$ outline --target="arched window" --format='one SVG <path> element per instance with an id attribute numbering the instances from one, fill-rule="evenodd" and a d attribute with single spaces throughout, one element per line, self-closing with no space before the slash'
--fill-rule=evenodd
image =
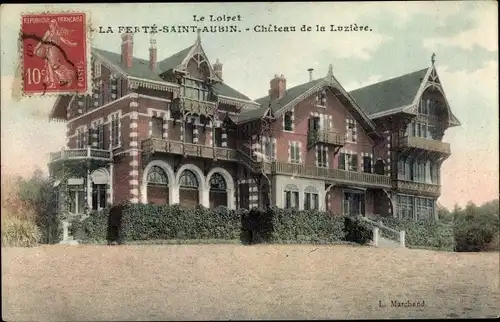
<path id="1" fill-rule="evenodd" d="M 148 172 L 147 177 L 147 191 L 148 203 L 159 204 L 169 204 L 169 196 L 168 177 L 165 171 L 161 167 L 157 166 L 153 166 Z"/>
<path id="2" fill-rule="evenodd" d="M 179 180 L 179 185 L 183 188 L 192 188 L 197 189 L 199 185 L 198 186 L 198 181 L 194 173 L 190 170 L 184 170 Z"/>
<path id="3" fill-rule="evenodd" d="M 319 208 L 319 195 L 318 191 L 315 187 L 309 186 L 304 190 L 304 209 L 307 210 L 318 210 Z"/>
<path id="4" fill-rule="evenodd" d="M 298 208 L 299 206 L 299 190 L 297 186 L 292 184 L 289 184 L 285 186 L 284 191 L 284 208 L 288 209 L 289 208 Z"/>
<path id="5" fill-rule="evenodd" d="M 226 181 L 223 176 L 219 173 L 214 173 L 210 178 L 209 182 L 210 188 L 209 196 L 210 202 L 210 207 L 215 208 L 221 206 L 228 206 L 227 199 L 227 185 Z"/>
<path id="6" fill-rule="evenodd" d="M 210 181 L 210 189 L 219 190 L 224 190 L 224 192 L 227 188 L 226 182 L 223 176 L 219 173 L 215 173 L 211 176 Z"/>
<path id="7" fill-rule="evenodd" d="M 182 173 L 179 179 L 179 192 L 180 204 L 187 207 L 194 207 L 199 204 L 199 193 L 198 189 L 199 187 L 199 183 L 197 178 L 195 174 L 190 170 L 185 169 Z"/>

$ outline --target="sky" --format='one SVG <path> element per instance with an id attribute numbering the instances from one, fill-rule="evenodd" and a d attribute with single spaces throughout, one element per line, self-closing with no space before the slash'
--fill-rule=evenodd
<path id="1" fill-rule="evenodd" d="M 287 88 L 309 81 L 308 68 L 314 68 L 314 77 L 325 77 L 330 63 L 333 67 L 334 75 L 348 91 L 376 82 L 428 67 L 432 53 L 436 54 L 436 68 L 452 110 L 462 125 L 447 130 L 443 140 L 451 144 L 452 156 L 444 162 L 442 169 L 442 194 L 438 201 L 450 209 L 454 204 L 465 205 L 469 200 L 479 204 L 499 197 L 498 122 L 498 3 L 491 1 L 438 2 L 253 3 L 159 4 L 124 4 L 2 5 L 0 10 L 1 92 L 1 156 L 2 174 L 29 176 L 37 168 L 47 171 L 48 153 L 59 150 L 65 145 L 65 123 L 49 121 L 48 116 L 54 102 L 54 97 L 20 97 L 18 40 L 21 12 L 82 11 L 89 13 L 92 27 L 96 29 L 100 26 L 113 28 L 115 33 L 92 33 L 91 44 L 95 47 L 119 53 L 121 41 L 118 26 L 130 26 L 223 25 L 223 23 L 193 22 L 193 15 L 204 16 L 241 15 L 241 22 L 230 22 L 244 30 L 239 33 L 201 33 L 203 48 L 213 64 L 218 57 L 223 66 L 223 77 L 225 82 L 254 100 L 267 94 L 270 79 L 276 74 L 283 74 L 287 80 Z M 368 26 L 371 32 L 252 32 L 254 25 L 305 26 L 351 25 Z M 158 33 L 156 37 L 159 60 L 193 44 L 197 33 Z M 134 56 L 148 59 L 149 35 L 141 33 L 134 35 Z"/>

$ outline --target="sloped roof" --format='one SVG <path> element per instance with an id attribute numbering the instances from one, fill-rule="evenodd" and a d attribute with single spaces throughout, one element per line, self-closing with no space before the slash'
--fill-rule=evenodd
<path id="1" fill-rule="evenodd" d="M 157 66 L 158 71 L 156 73 L 149 68 L 149 61 L 144 59 L 133 58 L 132 67 L 128 68 L 121 60 L 121 54 L 116 53 L 96 48 L 92 50 L 102 56 L 112 64 L 120 68 L 124 72 L 130 76 L 155 81 L 164 81 L 159 75 L 180 65 L 189 53 L 193 46 L 190 46 L 159 62 Z M 251 100 L 250 98 L 226 84 L 224 83 L 216 83 L 214 86 L 214 94 L 238 99 L 247 100 Z"/>
<path id="2" fill-rule="evenodd" d="M 250 98 L 236 90 L 224 83 L 216 83 L 213 87 L 214 92 L 218 95 L 220 95 L 233 98 L 245 100 L 251 100 Z"/>
<path id="3" fill-rule="evenodd" d="M 191 50 L 192 46 L 190 46 L 186 48 L 167 58 L 163 60 L 158 63 L 158 67 L 159 69 L 162 73 L 173 69 L 181 64 Z"/>
<path id="4" fill-rule="evenodd" d="M 370 85 L 348 92 L 351 96 L 360 107 L 369 115 L 394 109 L 412 104 L 423 81 L 428 70 L 428 68 L 423 69 L 394 78 Z"/>
<path id="5" fill-rule="evenodd" d="M 265 105 L 261 105 L 260 107 L 256 108 L 243 108 L 240 112 L 236 121 L 236 123 L 240 123 L 239 124 L 263 118 L 269 110 L 269 107 Z"/>
<path id="6" fill-rule="evenodd" d="M 157 81 L 163 81 L 158 74 L 152 71 L 149 67 L 149 61 L 147 60 L 137 58 L 133 58 L 132 63 L 132 67 L 128 68 L 121 60 L 121 54 L 116 53 L 100 49 L 95 48 L 91 49 L 98 54 L 102 56 L 108 61 L 119 68 L 130 76 Z"/>
<path id="7" fill-rule="evenodd" d="M 271 106 L 269 106 L 269 95 L 260 98 L 255 100 L 258 103 L 266 107 L 270 107 L 273 113 L 275 113 L 292 101 L 308 90 L 315 86 L 324 79 L 320 78 L 306 83 L 295 86 L 286 90 L 285 95 L 280 99 L 271 101 Z"/>

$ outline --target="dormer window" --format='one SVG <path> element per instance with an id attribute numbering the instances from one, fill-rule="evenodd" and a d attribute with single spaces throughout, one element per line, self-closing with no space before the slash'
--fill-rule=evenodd
<path id="1" fill-rule="evenodd" d="M 284 114 L 284 122 L 283 126 L 285 131 L 293 131 L 293 119 L 294 121 L 293 111 L 289 111 Z"/>

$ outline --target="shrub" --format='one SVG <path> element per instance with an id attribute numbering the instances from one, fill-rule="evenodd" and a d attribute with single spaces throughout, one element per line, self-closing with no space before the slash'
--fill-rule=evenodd
<path id="1" fill-rule="evenodd" d="M 340 241 L 344 239 L 343 222 L 343 217 L 339 216 L 335 216 L 326 212 L 314 210 L 308 210 L 286 209 L 272 208 L 269 216 L 272 220 L 272 225 L 273 229 L 270 236 L 270 242 L 289 242 L 291 241 L 301 243 L 320 243 L 322 244 L 336 242 Z"/>
<path id="2" fill-rule="evenodd" d="M 343 240 L 344 236 L 343 227 L 343 217 L 337 216 L 333 216 L 328 213 L 314 210 L 308 211 L 293 209 L 288 209 L 272 208 L 265 210 L 255 208 L 247 212 L 241 214 L 241 240 L 243 244 L 270 243 L 319 243 L 321 244 L 337 242 Z"/>
<path id="3" fill-rule="evenodd" d="M 382 221 L 384 225 L 397 231 L 404 230 L 405 232 L 405 244 L 409 247 L 417 247 L 432 248 L 449 251 L 454 251 L 454 228 L 451 222 L 438 221 L 430 219 L 431 220 L 416 220 L 409 218 L 379 217 L 372 218 L 377 221 Z M 383 229 L 380 233 L 384 234 Z"/>
<path id="4" fill-rule="evenodd" d="M 41 234 L 36 224 L 32 221 L 25 219 L 18 218 L 13 216 L 9 217 L 2 215 L 1 222 L 2 246 L 21 247 L 31 247 L 35 246 L 40 242 Z"/>
<path id="5" fill-rule="evenodd" d="M 224 207 L 220 207 L 216 209 L 208 209 L 198 205 L 195 209 L 190 209 L 184 208 L 179 205 L 167 205 L 137 204 L 125 207 L 122 217 L 120 237 L 124 241 L 152 240 L 179 239 L 237 239 L 240 232 L 240 214 L 235 210 L 230 210 Z"/>
<path id="6" fill-rule="evenodd" d="M 473 224 L 457 229 L 455 236 L 456 242 L 456 251 L 461 252 L 475 252 L 484 251 L 491 247 L 491 243 L 494 242 L 495 232 L 488 227 L 476 224 Z"/>
<path id="7" fill-rule="evenodd" d="M 373 235 L 372 230 L 368 223 L 362 220 L 358 217 L 344 217 L 344 222 L 345 240 L 350 242 L 354 242 L 363 245 L 367 243 L 371 240 Z"/>
<path id="8" fill-rule="evenodd" d="M 83 243 L 102 243 L 109 239 L 108 225 L 110 209 L 108 208 L 98 211 L 94 211 L 90 212 L 88 216 L 75 218 L 71 221 L 70 232 L 73 237 Z"/>
<path id="9" fill-rule="evenodd" d="M 271 235 L 274 228 L 273 223 L 272 216 L 274 212 L 273 208 L 267 211 L 258 208 L 254 208 L 249 211 L 240 214 L 241 220 L 241 233 L 242 243 L 247 243 L 252 244 L 271 241 Z"/>

